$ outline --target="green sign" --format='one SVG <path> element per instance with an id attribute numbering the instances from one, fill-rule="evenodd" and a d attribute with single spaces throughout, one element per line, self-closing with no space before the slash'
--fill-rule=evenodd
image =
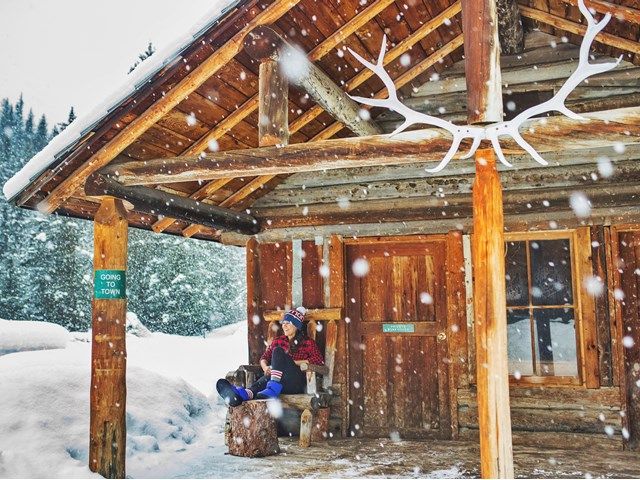
<path id="1" fill-rule="evenodd" d="M 415 333 L 415 325 L 412 323 L 383 323 L 383 333 Z"/>
<path id="2" fill-rule="evenodd" d="M 122 270 L 96 270 L 94 273 L 94 299 L 122 299 L 126 298 L 126 271 Z"/>

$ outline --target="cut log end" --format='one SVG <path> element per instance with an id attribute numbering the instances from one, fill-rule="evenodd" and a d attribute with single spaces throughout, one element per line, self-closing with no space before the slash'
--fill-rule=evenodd
<path id="1" fill-rule="evenodd" d="M 258 400 L 246 402 L 237 407 L 230 408 L 230 428 L 227 438 L 230 454 L 235 456 L 250 457 L 263 457 L 278 454 L 280 451 L 278 439 L 276 422 L 268 410 L 267 401 Z"/>

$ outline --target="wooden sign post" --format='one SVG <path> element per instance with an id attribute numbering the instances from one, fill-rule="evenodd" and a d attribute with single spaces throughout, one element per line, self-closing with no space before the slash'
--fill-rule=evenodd
<path id="1" fill-rule="evenodd" d="M 92 303 L 92 357 L 90 403 L 90 433 L 89 468 L 107 478 L 125 478 L 126 422 L 126 346 L 125 341 L 126 329 L 126 276 L 128 227 L 126 211 L 121 200 L 110 197 L 104 197 L 94 220 L 94 297 Z"/>

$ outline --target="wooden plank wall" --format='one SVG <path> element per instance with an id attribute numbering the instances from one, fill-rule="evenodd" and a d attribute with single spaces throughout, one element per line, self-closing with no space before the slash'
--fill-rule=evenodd
<path id="1" fill-rule="evenodd" d="M 257 364 L 262 354 L 272 338 L 282 333 L 277 324 L 270 327 L 261 314 L 269 310 L 286 310 L 292 306 L 293 242 L 258 243 L 254 238 L 247 243 L 247 304 L 249 363 Z M 307 308 L 343 307 L 344 299 L 344 276 L 343 249 L 341 239 L 337 237 L 323 239 L 323 243 L 308 240 L 302 241 L 302 292 L 303 306 Z M 346 431 L 346 411 L 347 399 L 340 393 L 344 392 L 348 374 L 347 365 L 346 331 L 344 322 L 340 321 L 337 326 L 337 347 L 332 389 L 336 395 L 330 425 L 333 434 Z M 322 352 L 324 349 L 327 333 L 326 329 L 318 329 L 316 340 Z M 329 262 L 329 277 L 321 275 L 320 268 L 325 262 Z M 328 255 L 324 255 L 325 248 L 329 250 Z"/>
<path id="2" fill-rule="evenodd" d="M 619 293 L 616 300 L 616 312 L 617 333 L 622 344 L 619 349 L 621 397 L 626 407 L 626 414 L 623 421 L 628 433 L 627 442 L 628 447 L 635 450 L 640 449 L 640 293 L 640 224 L 627 228 L 621 227 L 619 231 L 614 231 L 612 236 L 616 279 L 615 286 Z"/>

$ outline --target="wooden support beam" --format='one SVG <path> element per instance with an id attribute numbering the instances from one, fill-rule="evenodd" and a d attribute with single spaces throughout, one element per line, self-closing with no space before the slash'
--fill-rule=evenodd
<path id="1" fill-rule="evenodd" d="M 477 377 L 478 415 L 480 432 L 481 472 L 483 478 L 514 478 L 509 399 L 509 385 L 507 353 L 506 302 L 504 252 L 504 223 L 502 207 L 502 193 L 493 150 L 479 150 L 476 154 L 476 177 L 473 189 L 473 245 L 474 299 Z"/>
<path id="2" fill-rule="evenodd" d="M 522 53 L 524 49 L 524 31 L 520 14 L 517 0 L 497 0 L 496 4 L 497 8 L 498 30 L 501 52 L 504 55 L 509 55 Z"/>
<path id="3" fill-rule="evenodd" d="M 520 4 L 520 11 L 522 16 L 556 28 L 570 32 L 579 35 L 583 35 L 586 31 L 586 27 L 561 17 L 526 6 Z M 610 33 L 600 32 L 594 40 L 599 43 L 637 54 L 640 54 L 640 42 L 619 37 Z"/>
<path id="4" fill-rule="evenodd" d="M 274 23 L 301 0 L 276 0 L 250 21 L 228 41 L 214 52 L 180 82 L 168 91 L 141 115 L 132 122 L 90 158 L 71 176 L 62 181 L 38 206 L 39 211 L 49 213 L 54 211 L 79 188 L 83 185 L 90 174 L 109 163 L 115 157 L 122 152 L 142 134 L 176 106 L 188 95 L 205 82 L 208 78 L 227 64 L 242 49 L 244 37 L 249 32 L 259 25 Z"/>
<path id="5" fill-rule="evenodd" d="M 231 230 L 245 234 L 254 234 L 260 231 L 260 224 L 254 217 L 242 212 L 236 212 L 217 206 L 211 205 L 180 196 L 173 195 L 160 190 L 142 186 L 129 187 L 122 185 L 114 179 L 96 172 L 89 177 L 85 185 L 85 194 L 92 196 L 111 196 L 126 200 L 134 205 L 135 210 L 153 215 L 159 214 L 181 219 L 188 222 L 197 223 L 218 229 Z"/>
<path id="6" fill-rule="evenodd" d="M 459 0 L 428 21 L 412 34 L 404 39 L 385 54 L 383 65 L 387 65 L 408 51 L 416 44 L 422 40 L 428 35 L 434 31 L 447 20 L 451 19 L 460 12 L 461 8 L 460 0 Z M 320 106 L 314 106 L 292 122 L 290 128 L 292 132 L 297 131 L 321 114 L 323 111 Z M 369 69 L 362 69 L 358 74 L 345 83 L 345 91 L 350 92 L 354 90 L 359 86 L 372 77 L 374 73 Z M 462 37 L 458 36 L 454 41 L 447 44 L 429 57 L 432 63 L 429 66 L 443 58 L 457 48 L 462 44 Z M 322 138 L 330 138 L 333 134 L 329 135 L 325 134 Z M 458 42 L 460 43 L 454 49 L 450 48 Z M 446 53 L 443 55 L 438 55 L 443 49 Z M 422 70 L 419 69 L 415 71 L 422 73 L 426 68 Z M 396 88 L 401 87 L 396 80 Z M 412 78 L 414 78 L 420 73 L 415 73 Z M 340 125 L 342 129 L 342 124 L 338 123 L 333 125 Z M 414 71 L 414 67 L 409 71 Z"/>
<path id="7" fill-rule="evenodd" d="M 203 200 L 229 183 L 234 178 L 222 178 L 209 183 L 208 183 L 189 196 L 190 199 L 197 201 Z M 153 224 L 152 228 L 156 233 L 160 233 L 175 222 L 175 219 L 168 217 L 164 217 Z"/>
<path id="8" fill-rule="evenodd" d="M 127 162 L 107 167 L 101 171 L 125 185 L 153 184 L 214 179 L 252 175 L 271 175 L 348 168 L 439 161 L 449 148 L 451 141 L 447 132 L 440 129 L 426 129 L 402 133 L 392 137 L 383 135 L 366 137 L 337 139 L 278 147 L 267 147 L 210 154 L 205 157 L 149 160 L 143 164 L 139 162 Z M 630 145 L 640 143 L 640 106 L 601 112 L 584 113 L 586 120 L 580 122 L 561 116 L 533 119 L 523 124 L 521 130 L 523 138 L 540 153 L 602 147 L 613 146 L 619 143 Z M 501 141 L 505 155 L 523 152 L 512 140 L 505 136 Z M 571 142 L 564 141 L 568 137 L 572 138 Z"/>
<path id="9" fill-rule="evenodd" d="M 288 78 L 281 73 L 277 52 L 272 52 L 274 57 L 261 59 L 259 67 L 259 109 L 258 130 L 259 146 L 288 145 L 289 134 L 288 127 Z M 245 44 L 253 35 L 253 30 L 245 39 Z"/>
<path id="10" fill-rule="evenodd" d="M 107 478 L 125 478 L 126 428 L 125 414 L 126 410 L 126 292 L 127 242 L 128 234 L 127 213 L 121 201 L 112 197 L 104 197 L 94 220 L 94 296 L 92 302 L 92 339 L 91 362 L 89 469 Z"/>
<path id="11" fill-rule="evenodd" d="M 434 53 L 404 73 L 394 80 L 395 88 L 399 89 L 432 67 L 435 63 L 439 62 L 463 44 L 463 35 L 459 35 Z M 345 126 L 341 122 L 336 122 L 317 134 L 308 141 L 313 142 L 328 139 L 332 137 Z M 383 98 L 388 95 L 385 87 L 375 94 L 373 98 Z"/>
<path id="12" fill-rule="evenodd" d="M 246 244 L 246 272 L 247 294 L 247 318 L 248 334 L 249 356 L 248 360 L 249 364 L 258 364 L 261 354 L 264 350 L 265 330 L 261 322 L 262 308 L 262 291 L 261 287 L 262 283 L 261 279 L 262 277 L 260 255 L 260 246 L 254 237 L 250 237 Z"/>
<path id="13" fill-rule="evenodd" d="M 503 120 L 502 96 L 501 85 L 497 10 L 495 0 L 462 0 L 462 14 L 464 38 L 465 66 L 467 90 L 467 112 L 469 124 L 499 122 Z"/>
<path id="14" fill-rule="evenodd" d="M 354 101 L 317 66 L 305 58 L 293 58 L 296 54 L 296 50 L 270 27 L 262 26 L 251 31 L 245 39 L 245 49 L 255 60 L 262 60 L 266 58 L 278 58 L 284 70 L 288 62 L 296 62 L 296 70 L 289 75 L 291 82 L 302 88 L 310 97 L 328 113 L 337 120 L 343 123 L 354 133 L 360 136 L 373 135 L 382 133 L 381 129 L 372 121 L 362 119 L 359 114 L 361 107 Z"/>
<path id="15" fill-rule="evenodd" d="M 611 13 L 617 19 L 637 24 L 640 24 L 640 10 L 623 5 L 621 5 L 601 0 L 586 0 L 585 4 L 588 8 L 592 9 L 601 14 Z M 574 6 L 578 6 L 578 0 L 562 0 L 562 2 Z"/>

